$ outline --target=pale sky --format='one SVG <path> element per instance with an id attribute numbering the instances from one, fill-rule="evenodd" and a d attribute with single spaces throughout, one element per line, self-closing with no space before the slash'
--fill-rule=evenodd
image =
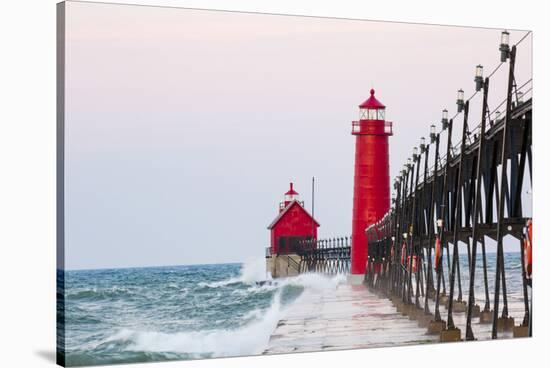
<path id="1" fill-rule="evenodd" d="M 291 180 L 310 210 L 312 175 L 316 178 L 315 214 L 320 224 L 319 237 L 350 235 L 351 229 L 354 144 L 350 122 L 358 118 L 358 105 L 368 97 L 370 88 L 375 88 L 377 98 L 387 106 L 386 117 L 394 123 L 394 136 L 390 138 L 390 166 L 391 182 L 422 135 L 427 136 L 432 122 L 440 128 L 441 110 L 448 107 L 451 117 L 456 111 L 456 89 L 463 88 L 467 98 L 473 93 L 475 65 L 483 64 L 487 75 L 499 62 L 500 30 L 271 15 L 106 4 L 68 2 L 66 16 L 66 226 L 66 265 L 68 269 L 236 262 L 262 257 L 270 239 L 266 227 L 278 213 L 278 205 Z M 531 35 L 518 48 L 516 79 L 520 85 L 531 78 Z M 491 80 L 490 106 L 495 107 L 504 98 L 508 67 L 505 63 Z M 471 101 L 470 117 L 474 126 L 480 121 L 481 95 Z M 509 31 L 512 45 L 525 35 L 526 31 Z M 459 114 L 454 131 L 461 130 L 463 116 Z"/>

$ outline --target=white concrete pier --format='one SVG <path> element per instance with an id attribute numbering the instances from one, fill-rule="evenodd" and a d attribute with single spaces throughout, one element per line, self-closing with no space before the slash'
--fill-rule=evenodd
<path id="1" fill-rule="evenodd" d="M 314 290 L 306 289 L 303 293 L 288 309 L 272 335 L 265 353 L 282 353 L 396 346 L 439 342 L 439 335 L 427 335 L 425 327 L 419 327 L 416 320 L 409 320 L 409 317 L 398 312 L 389 299 L 375 294 L 362 285 L 341 284 L 335 289 Z M 523 316 L 521 298 L 510 296 L 509 312 L 516 320 L 516 325 L 520 323 Z M 477 319 L 473 319 L 473 328 L 478 340 L 490 339 L 491 324 L 480 325 Z M 464 339 L 466 315 L 462 312 L 453 314 L 456 326 L 462 330 L 462 339 Z M 440 310 L 443 320 L 447 319 L 447 310 L 442 306 Z M 510 338 L 512 333 L 499 333 L 499 338 Z M 432 301 L 429 308 L 434 312 L 434 305 Z M 477 303 L 483 306 L 482 300 Z"/>

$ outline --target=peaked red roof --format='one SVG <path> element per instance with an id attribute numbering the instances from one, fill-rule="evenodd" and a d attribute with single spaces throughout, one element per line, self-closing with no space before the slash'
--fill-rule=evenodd
<path id="1" fill-rule="evenodd" d="M 371 95 L 368 99 L 361 104 L 360 103 L 359 108 L 373 108 L 378 109 L 385 108 L 385 105 L 384 105 L 374 97 L 375 92 L 374 88 L 370 90 L 370 95 Z"/>
<path id="2" fill-rule="evenodd" d="M 280 212 L 278 216 L 274 219 L 267 229 L 271 230 L 285 215 L 292 207 L 296 205 L 304 211 L 309 217 L 313 219 L 313 220 L 317 226 L 321 226 L 320 225 L 313 217 L 297 200 L 294 200 L 288 204 L 284 210 Z"/>

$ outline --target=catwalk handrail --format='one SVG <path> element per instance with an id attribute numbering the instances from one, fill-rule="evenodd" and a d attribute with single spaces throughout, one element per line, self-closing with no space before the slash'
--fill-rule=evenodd
<path id="1" fill-rule="evenodd" d="M 481 123 L 472 129 L 468 128 L 470 98 L 463 105 L 462 135 L 457 145 L 452 143 L 453 119 L 443 121 L 443 131 L 447 130 L 446 145 L 439 156 L 440 133 L 430 134 L 431 144 L 436 143 L 434 164 L 429 167 L 430 145 L 421 145 L 420 155 L 415 152 L 393 184 L 398 196 L 392 199 L 391 209 L 378 221 L 366 229 L 368 254 L 365 281 L 369 286 L 419 310 L 429 317 L 428 297 L 435 299 L 435 312 L 432 322 L 444 324 L 446 331 L 461 333 L 453 319 L 453 310 L 458 307 L 467 309 L 466 340 L 475 339 L 471 325 L 473 317 L 484 313 L 492 315 L 492 337 L 497 338 L 499 329 L 513 320 L 508 313 L 508 297 L 502 237 L 509 235 L 519 240 L 522 259 L 522 279 L 525 314 L 520 327 L 531 329 L 529 299 L 527 288 L 531 284 L 524 267 L 523 247 L 530 209 L 522 198 L 525 175 L 532 179 L 532 97 L 522 100 L 518 91 L 525 90 L 524 96 L 531 91 L 532 79 L 517 87 L 515 75 L 515 64 L 517 49 L 514 44 L 509 55 L 509 68 L 506 99 L 491 111 L 488 106 L 489 76 L 480 83 L 483 94 Z M 490 310 L 485 237 L 493 238 L 497 244 L 497 254 L 493 303 L 494 311 Z M 481 243 L 485 305 L 483 312 L 475 304 L 475 268 L 478 242 Z M 468 302 L 462 300 L 462 274 L 458 260 L 458 242 L 465 242 L 468 255 L 467 273 L 469 277 Z M 448 307 L 447 322 L 442 320 L 439 312 L 440 304 Z M 432 247 L 435 251 L 436 279 L 431 276 Z M 502 118 L 495 113 L 504 103 L 506 107 Z M 442 266 L 445 261 L 448 270 L 446 283 Z M 499 318 L 499 304 L 501 294 L 503 298 L 502 314 Z M 424 307 L 420 307 L 419 296 L 425 297 Z M 424 166 L 423 176 L 419 176 L 420 166 Z M 455 285 L 459 287 L 455 301 Z M 449 245 L 453 245 L 453 251 L 449 253 Z"/>

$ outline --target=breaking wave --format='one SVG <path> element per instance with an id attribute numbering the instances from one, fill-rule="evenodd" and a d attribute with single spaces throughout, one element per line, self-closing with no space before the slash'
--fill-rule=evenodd
<path id="1" fill-rule="evenodd" d="M 123 329 L 101 342 L 96 348 L 102 350 L 123 350 L 136 353 L 184 354 L 188 358 L 194 358 L 215 357 L 260 354 L 267 346 L 272 333 L 283 316 L 285 311 L 291 303 L 283 305 L 281 296 L 291 288 L 315 290 L 334 289 L 346 281 L 343 275 L 331 277 L 313 273 L 307 273 L 294 277 L 274 280 L 261 277 L 254 264 L 244 265 L 240 277 L 227 279 L 208 285 L 211 287 L 218 288 L 238 283 L 247 284 L 248 288 L 241 291 L 245 293 L 252 293 L 274 291 L 271 303 L 267 309 L 254 309 L 246 313 L 242 318 L 247 323 L 236 329 L 226 329 L 169 333 L 150 331 L 141 331 L 129 329 Z"/>
<path id="2" fill-rule="evenodd" d="M 249 284 L 253 284 L 259 282 L 267 281 L 272 279 L 270 274 L 265 270 L 265 260 L 260 258 L 261 259 L 256 259 L 250 260 L 244 263 L 242 268 L 238 277 L 233 277 L 219 281 L 206 283 L 207 282 L 201 282 L 197 285 L 203 287 L 207 287 L 214 288 L 223 287 L 228 285 L 240 283 Z"/>
<path id="3" fill-rule="evenodd" d="M 275 329 L 282 313 L 280 293 L 276 293 L 270 308 L 263 311 L 257 310 L 250 313 L 256 317 L 260 317 L 235 330 L 223 330 L 201 331 L 170 333 L 122 330 L 101 343 L 97 348 L 122 348 L 127 351 L 138 352 L 173 353 L 183 353 L 195 358 L 204 357 L 211 357 L 230 356 L 261 353 L 268 343 L 271 332 Z"/>
<path id="4" fill-rule="evenodd" d="M 261 354 L 267 347 L 271 335 L 289 307 L 307 290 L 335 289 L 346 280 L 344 275 L 331 277 L 313 273 L 302 274 L 296 277 L 272 279 L 265 271 L 265 259 L 251 260 L 241 265 L 232 264 L 226 265 L 122 270 L 108 274 L 104 271 L 77 273 L 68 282 L 75 284 L 66 291 L 67 301 L 66 321 L 75 328 L 68 331 L 69 344 L 66 357 L 68 365 L 86 365 L 201 358 Z"/>
<path id="5" fill-rule="evenodd" d="M 66 296 L 69 300 L 92 299 L 99 300 L 104 300 L 116 298 L 121 298 L 131 296 L 135 294 L 135 292 L 127 288 L 115 286 L 105 289 L 99 289 L 95 287 L 77 290 L 67 293 Z"/>

